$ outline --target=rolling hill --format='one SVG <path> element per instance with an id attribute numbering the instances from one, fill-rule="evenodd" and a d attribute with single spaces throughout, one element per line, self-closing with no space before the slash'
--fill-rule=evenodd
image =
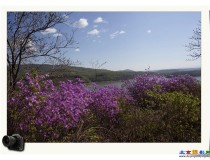
<path id="1" fill-rule="evenodd" d="M 32 64 L 28 65 L 21 65 L 20 70 L 20 78 L 27 72 L 32 72 L 30 71 L 35 70 L 40 74 L 44 74 L 48 73 L 50 75 L 50 79 L 52 79 L 56 84 L 57 82 L 69 79 L 80 78 L 84 80 L 86 82 L 95 82 L 110 81 L 114 81 L 125 80 L 130 79 L 137 75 L 139 75 L 145 73 L 145 71 L 133 71 L 129 69 L 117 71 L 113 71 L 104 69 L 96 69 L 80 67 L 70 66 L 58 65 L 52 66 L 54 65 L 40 64 Z M 152 74 L 160 74 L 166 76 L 175 75 L 179 75 L 188 74 L 192 76 L 197 76 L 195 77 L 201 76 L 201 70 L 202 69 L 198 68 L 189 69 L 191 68 L 187 69 L 171 69 L 161 70 L 149 71 L 151 75 Z"/>

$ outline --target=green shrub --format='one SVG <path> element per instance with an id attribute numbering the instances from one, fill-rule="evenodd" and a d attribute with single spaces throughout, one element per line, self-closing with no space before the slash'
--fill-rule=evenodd
<path id="1" fill-rule="evenodd" d="M 154 92 L 149 91 L 148 94 L 153 100 L 151 100 L 151 107 L 155 109 L 156 110 L 161 110 L 163 115 L 162 114 L 162 119 L 165 123 L 165 132 L 173 138 L 169 140 L 171 141 L 176 142 L 196 142 L 200 141 L 201 123 L 201 104 L 200 99 L 189 94 L 185 94 L 181 92 L 174 92 L 170 93 L 158 94 Z M 154 103 L 158 101 L 158 104 Z"/>

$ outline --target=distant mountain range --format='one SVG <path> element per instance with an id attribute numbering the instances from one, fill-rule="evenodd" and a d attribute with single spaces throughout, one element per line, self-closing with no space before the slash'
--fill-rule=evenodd
<path id="1" fill-rule="evenodd" d="M 188 71 L 197 70 L 201 70 L 201 68 L 180 68 L 178 69 L 167 69 L 157 70 L 153 70 L 151 71 L 157 72 L 170 71 L 170 72 L 179 71 Z"/>
<path id="2" fill-rule="evenodd" d="M 197 70 L 201 70 L 201 68 L 180 68 L 178 69 L 168 69 L 154 70 L 149 70 L 152 72 L 171 72 L 184 71 L 190 71 Z M 134 71 L 130 69 L 127 69 L 123 70 L 118 70 L 121 71 L 126 71 L 137 72 L 139 71 Z"/>
<path id="3" fill-rule="evenodd" d="M 126 70 L 119 70 L 119 72 L 135 72 L 135 71 L 128 69 L 124 69 Z"/>
<path id="4" fill-rule="evenodd" d="M 125 80 L 130 79 L 137 75 L 143 74 L 146 72 L 144 71 L 135 71 L 128 69 L 117 71 L 113 71 L 105 69 L 98 69 L 96 70 L 92 68 L 88 68 L 71 66 L 57 65 L 37 64 L 32 64 L 28 65 L 21 65 L 20 70 L 21 72 L 20 77 L 21 77 L 27 72 L 31 72 L 32 69 L 36 69 L 39 74 L 44 74 L 48 73 L 53 81 L 57 83 L 57 82 L 69 79 L 80 78 L 87 82 L 91 82 L 94 81 L 98 82 L 103 81 L 114 81 Z M 176 75 L 188 74 L 192 76 L 197 76 L 195 77 L 201 76 L 201 69 L 199 68 L 185 68 L 183 69 L 170 69 L 158 70 L 148 71 L 152 74 L 160 74 L 165 76 Z"/>

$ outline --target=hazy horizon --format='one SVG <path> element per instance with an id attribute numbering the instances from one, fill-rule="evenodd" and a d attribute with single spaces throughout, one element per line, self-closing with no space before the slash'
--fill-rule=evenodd
<path id="1" fill-rule="evenodd" d="M 199 67 L 194 66 L 196 67 L 191 67 L 185 68 L 187 67 L 173 68 L 168 68 L 156 69 L 152 69 L 152 68 L 148 70 L 153 71 L 164 70 L 168 70 L 179 69 L 183 70 L 187 69 L 185 70 L 192 69 L 201 69 L 201 67 L 197 66 Z M 108 69 L 101 67 L 103 68 L 99 68 L 99 69 L 103 69 L 113 71 L 122 71 L 126 70 L 137 71 L 145 71 L 145 69 L 143 70 L 134 70 L 127 68 L 118 70 Z M 24 65 L 54 65 L 52 64 L 46 64 L 48 63 L 44 64 L 39 63 L 41 64 L 35 63 L 31 64 L 21 64 Z M 79 67 L 93 69 L 92 67 L 87 67 L 80 65 L 73 65 L 69 67 Z M 59 66 L 58 64 L 57 66 Z"/>

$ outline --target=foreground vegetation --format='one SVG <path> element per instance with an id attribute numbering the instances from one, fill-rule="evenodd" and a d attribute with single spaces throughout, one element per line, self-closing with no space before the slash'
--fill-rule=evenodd
<path id="1" fill-rule="evenodd" d="M 27 142 L 201 142 L 201 87 L 200 82 L 188 75 L 181 75 L 168 78 L 159 75 L 147 74 L 140 75 L 129 81 L 125 81 L 121 89 L 111 86 L 99 87 L 94 83 L 92 89 L 88 89 L 83 81 L 78 79 L 61 82 L 56 87 L 47 75 L 39 75 L 35 74 L 28 74 L 17 83 L 18 89 L 8 96 L 8 134 L 18 133 L 24 137 Z"/>

